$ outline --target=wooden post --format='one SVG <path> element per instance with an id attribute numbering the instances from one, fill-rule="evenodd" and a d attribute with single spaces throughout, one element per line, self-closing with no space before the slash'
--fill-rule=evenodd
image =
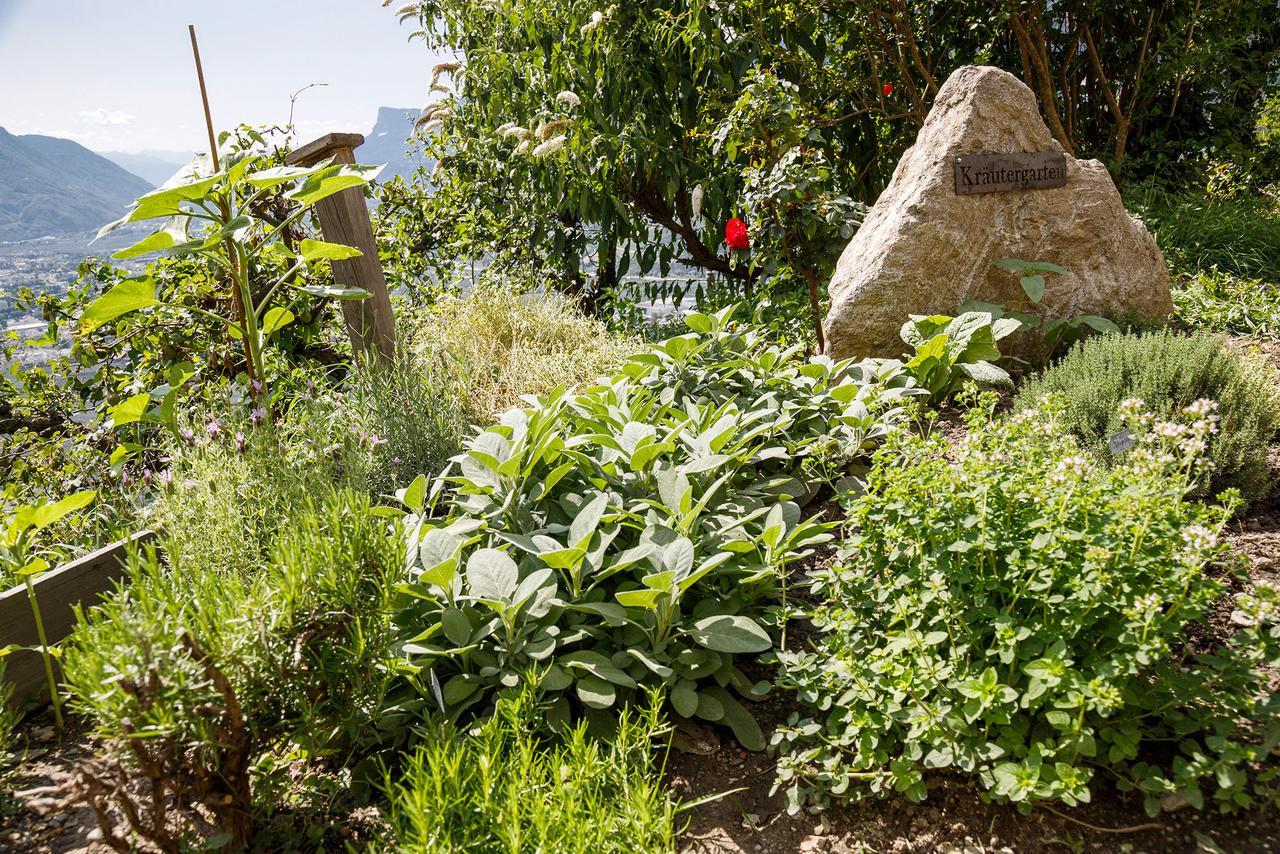
<path id="1" fill-rule="evenodd" d="M 368 299 L 343 301 L 343 314 L 356 357 L 366 353 L 375 353 L 388 360 L 394 357 L 396 336 L 394 317 L 362 188 L 353 186 L 320 200 L 314 206 L 326 241 L 352 246 L 363 254 L 356 258 L 331 261 L 336 284 L 361 288 L 372 294 Z M 363 143 L 364 136 L 353 133 L 331 133 L 293 150 L 287 158 L 291 165 L 310 166 L 328 159 L 341 164 L 356 164 L 354 149 Z"/>

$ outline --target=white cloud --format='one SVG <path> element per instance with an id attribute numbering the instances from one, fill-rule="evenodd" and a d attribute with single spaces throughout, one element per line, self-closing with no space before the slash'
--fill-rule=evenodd
<path id="1" fill-rule="evenodd" d="M 135 116 L 119 110 L 109 110 L 100 107 L 94 110 L 79 111 L 77 115 L 80 121 L 84 123 L 99 125 L 128 125 L 134 121 Z"/>

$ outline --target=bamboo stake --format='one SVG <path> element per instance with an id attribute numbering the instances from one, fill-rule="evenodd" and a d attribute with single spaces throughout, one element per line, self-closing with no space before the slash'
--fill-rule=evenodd
<path id="1" fill-rule="evenodd" d="M 225 241 L 229 263 L 233 271 L 231 288 L 240 327 L 251 397 L 259 407 L 266 392 L 265 379 L 257 377 L 249 335 L 246 308 L 241 290 L 237 282 L 239 259 L 233 241 L 228 237 Z M 209 143 L 212 168 L 214 173 L 220 172 L 216 135 L 214 130 L 195 28 L 192 23 L 188 27 L 198 81 Z M 220 199 L 219 207 L 225 221 L 230 219 L 230 212 L 226 199 Z"/>

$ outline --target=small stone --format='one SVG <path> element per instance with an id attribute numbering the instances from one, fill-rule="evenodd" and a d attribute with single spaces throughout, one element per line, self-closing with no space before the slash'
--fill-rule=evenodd
<path id="1" fill-rule="evenodd" d="M 35 741 L 42 742 L 48 742 L 53 740 L 56 735 L 56 731 L 54 727 L 50 726 L 37 727 L 32 730 L 32 737 Z"/>

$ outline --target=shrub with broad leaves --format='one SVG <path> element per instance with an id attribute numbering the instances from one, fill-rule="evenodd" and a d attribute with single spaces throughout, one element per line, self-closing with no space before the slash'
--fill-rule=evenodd
<path id="1" fill-rule="evenodd" d="M 761 730 L 738 697 L 757 697 L 766 686 L 749 682 L 738 663 L 773 646 L 769 628 L 785 567 L 831 538 L 830 525 L 807 518 L 801 508 L 825 485 L 844 475 L 846 462 L 884 439 L 916 388 L 897 362 L 838 363 L 765 344 L 757 334 L 727 328 L 728 310 L 714 316 L 693 313 L 686 321 L 693 330 L 630 359 L 614 378 L 573 396 L 562 389 L 504 417 L 473 438 L 428 495 L 425 478 L 400 494 L 412 511 L 406 522 L 411 580 L 399 622 L 405 633 L 404 668 L 423 695 L 433 699 L 450 718 L 490 712 L 496 699 L 538 678 L 555 725 L 581 716 L 600 729 L 610 728 L 622 703 L 641 687 L 665 686 L 677 714 L 726 724 L 746 747 L 763 748 Z"/>

